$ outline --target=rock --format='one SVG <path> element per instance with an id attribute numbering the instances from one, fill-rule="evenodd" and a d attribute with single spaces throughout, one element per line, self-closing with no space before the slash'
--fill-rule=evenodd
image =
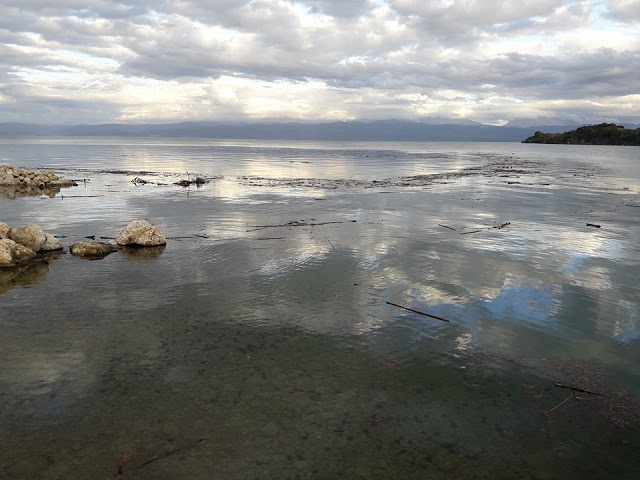
<path id="1" fill-rule="evenodd" d="M 60 241 L 51 234 L 45 232 L 45 242 L 41 248 L 40 248 L 39 252 L 52 251 L 62 250 L 63 247 Z"/>
<path id="2" fill-rule="evenodd" d="M 0 239 L 0 267 L 12 267 L 26 263 L 33 259 L 36 255 L 35 251 L 29 248 L 19 244 L 10 239 Z"/>
<path id="3" fill-rule="evenodd" d="M 46 237 L 44 232 L 40 226 L 36 224 L 29 224 L 31 225 L 15 227 L 11 230 L 9 238 L 17 243 L 29 248 L 35 252 L 39 251 L 46 242 Z"/>
<path id="4" fill-rule="evenodd" d="M 105 243 L 93 241 L 81 241 L 73 243 L 69 247 L 71 255 L 96 259 L 102 258 L 116 251 L 117 247 Z"/>
<path id="5" fill-rule="evenodd" d="M 146 221 L 133 221 L 122 230 L 116 239 L 116 244 L 121 245 L 155 246 L 166 245 L 166 239 L 158 229 L 153 225 Z"/>
<path id="6" fill-rule="evenodd" d="M 0 172 L 0 185 L 11 185 L 9 186 L 17 185 L 20 183 L 18 179 L 13 176 L 12 174 Z"/>
<path id="7" fill-rule="evenodd" d="M 10 226 L 5 223 L 0 222 L 0 239 L 7 238 L 9 238 L 11 230 L 12 230 Z"/>

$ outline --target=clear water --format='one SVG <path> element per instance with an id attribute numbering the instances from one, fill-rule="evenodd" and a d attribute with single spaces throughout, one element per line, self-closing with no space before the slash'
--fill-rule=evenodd
<path id="1" fill-rule="evenodd" d="M 0 164 L 51 168 L 80 186 L 47 195 L 23 196 L 0 190 L 0 220 L 14 226 L 37 222 L 67 245 L 88 235 L 114 237 L 131 220 L 147 218 L 169 237 L 166 249 L 156 252 L 122 251 L 95 262 L 63 254 L 24 269 L 0 272 L 0 478 L 18 479 L 335 478 L 636 478 L 640 471 L 638 410 L 640 351 L 640 149 L 635 147 L 590 147 L 511 144 L 254 142 L 147 139 L 20 139 L 0 138 Z M 199 174 L 210 181 L 201 188 L 175 186 L 172 182 Z M 449 319 L 448 324 L 386 303 L 393 303 Z M 556 383 L 604 394 L 599 396 L 557 387 Z M 130 181 L 137 176 L 151 182 L 137 187 Z"/>

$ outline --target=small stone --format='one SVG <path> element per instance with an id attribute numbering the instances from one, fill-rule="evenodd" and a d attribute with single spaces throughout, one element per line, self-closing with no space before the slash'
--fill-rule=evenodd
<path id="1" fill-rule="evenodd" d="M 61 242 L 51 234 L 45 232 L 45 242 L 39 251 L 41 252 L 46 251 L 55 251 L 64 249 Z"/>
<path id="2" fill-rule="evenodd" d="M 158 229 L 158 228 L 146 221 L 133 221 L 122 230 L 116 239 L 116 243 L 119 245 L 155 246 L 164 245 L 166 244 L 166 239 L 162 233 Z"/>
<path id="3" fill-rule="evenodd" d="M 1 222 L 0 223 L 0 239 L 6 238 L 10 238 L 11 227 L 5 223 Z"/>

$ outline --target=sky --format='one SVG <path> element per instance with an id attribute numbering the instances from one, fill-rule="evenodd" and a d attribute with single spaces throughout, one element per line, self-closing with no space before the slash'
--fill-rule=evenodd
<path id="1" fill-rule="evenodd" d="M 204 1 L 176 0 L 0 0 L 0 121 L 52 124 L 163 123 L 186 121 L 274 121 L 423 120 L 429 118 L 473 121 L 494 125 L 620 122 L 640 123 L 640 0 L 597 0 L 577 1 L 543 0 L 500 1 L 496 0 L 212 0 Z"/>

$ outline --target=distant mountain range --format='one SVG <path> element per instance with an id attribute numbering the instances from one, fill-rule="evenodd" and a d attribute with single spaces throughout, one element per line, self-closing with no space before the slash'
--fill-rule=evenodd
<path id="1" fill-rule="evenodd" d="M 186 122 L 166 124 L 112 124 L 90 125 L 48 125 L 17 123 L 0 123 L 0 136 L 108 136 L 131 137 L 179 137 L 231 139 L 290 140 L 326 141 L 456 141 L 520 142 L 540 130 L 549 133 L 560 133 L 574 129 L 577 125 L 537 126 L 522 127 L 518 126 L 491 126 L 469 121 L 453 124 L 388 120 L 368 122 L 360 121 L 319 123 L 273 122 L 249 123 Z M 443 118 L 437 120 L 447 122 Z"/>

